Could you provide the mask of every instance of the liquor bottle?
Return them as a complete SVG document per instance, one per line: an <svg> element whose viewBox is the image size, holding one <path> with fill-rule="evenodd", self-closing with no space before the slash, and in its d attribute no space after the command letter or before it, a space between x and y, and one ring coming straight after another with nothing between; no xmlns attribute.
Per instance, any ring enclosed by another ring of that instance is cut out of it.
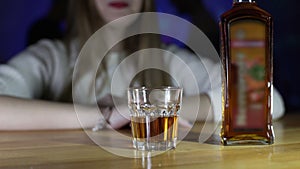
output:
<svg viewBox="0 0 300 169"><path fill-rule="evenodd" d="M267 12L260 8L254 0L233 0L233 7L228 11L221 15L220 21L221 39L221 55L223 67L222 86L222 114L223 116L221 134L221 140L224 145L255 144L272 144L274 141L274 135L272 123L273 62L273 23L272 16Z"/></svg>

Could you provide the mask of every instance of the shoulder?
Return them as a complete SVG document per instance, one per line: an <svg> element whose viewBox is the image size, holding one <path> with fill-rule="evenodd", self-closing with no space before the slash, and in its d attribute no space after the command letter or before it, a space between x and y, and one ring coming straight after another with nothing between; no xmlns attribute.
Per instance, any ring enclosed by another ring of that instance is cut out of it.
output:
<svg viewBox="0 0 300 169"><path fill-rule="evenodd" d="M180 56L189 56L194 55L192 52L182 47L180 47L176 45L172 44L173 45L164 45L163 48L164 50L168 50L167 51L172 53L176 55L180 54Z"/></svg>
<svg viewBox="0 0 300 169"><path fill-rule="evenodd" d="M164 45L163 48L166 52L165 56L166 55L171 55L176 57L164 57L166 58L164 59L169 58L169 61L171 61L179 59L184 62L186 63L195 62L199 62L200 60L198 56L196 55L191 51L185 48L177 46L178 45Z"/></svg>
<svg viewBox="0 0 300 169"><path fill-rule="evenodd" d="M49 55L53 55L62 53L66 53L67 49L65 45L62 41L57 40L53 40L43 39L45 40L41 40L35 44L28 47L25 51L26 52L38 54L40 54L44 56L48 54Z"/></svg>
<svg viewBox="0 0 300 169"><path fill-rule="evenodd" d="M28 83L32 83L29 81L44 81L46 85L55 77L58 71L60 74L69 68L69 55L67 49L65 45L62 41L54 40L41 40L36 43L30 46L20 53L12 58L7 65L13 69L27 79L28 79Z"/></svg>
<svg viewBox="0 0 300 169"><path fill-rule="evenodd" d="M163 46L163 48L164 51L163 56L164 63L168 65L172 65L171 68L171 69L176 67L177 70L179 66L180 67L182 68L187 66L190 67L193 65L198 65L202 63L201 62L199 58L192 52L184 48L176 46L177 45L167 45ZM195 66L197 67L199 66Z"/></svg>
<svg viewBox="0 0 300 169"><path fill-rule="evenodd" d="M197 52L190 50L186 48L180 47L176 45L167 45L163 46L163 48L168 51L184 60L184 61L191 62L199 61L204 63L205 64L211 64L218 65L222 62L220 62L220 58L216 50L209 49L211 50L207 51L203 51L197 50Z"/></svg>
<svg viewBox="0 0 300 169"><path fill-rule="evenodd" d="M38 64L46 66L52 66L56 64L63 63L67 63L69 55L68 50L66 46L62 41L56 40L49 40L45 39L37 42L37 43L30 46L23 51L18 54L9 61L9 64L13 65L18 66L24 65L25 63L38 65Z"/></svg>

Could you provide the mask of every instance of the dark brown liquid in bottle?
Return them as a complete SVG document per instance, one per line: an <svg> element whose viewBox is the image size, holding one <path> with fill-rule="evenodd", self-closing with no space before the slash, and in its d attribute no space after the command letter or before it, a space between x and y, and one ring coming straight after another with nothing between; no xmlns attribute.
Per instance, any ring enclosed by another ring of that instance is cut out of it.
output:
<svg viewBox="0 0 300 169"><path fill-rule="evenodd" d="M258 7L256 3L250 1L248 2L235 2L232 9L222 15L220 23L221 33L221 41L222 45L221 52L224 69L222 90L223 94L222 102L223 106L223 120L221 134L221 140L224 145L247 144L272 144L274 140L271 111L272 97L273 76L272 67L273 23L271 15Z"/></svg>

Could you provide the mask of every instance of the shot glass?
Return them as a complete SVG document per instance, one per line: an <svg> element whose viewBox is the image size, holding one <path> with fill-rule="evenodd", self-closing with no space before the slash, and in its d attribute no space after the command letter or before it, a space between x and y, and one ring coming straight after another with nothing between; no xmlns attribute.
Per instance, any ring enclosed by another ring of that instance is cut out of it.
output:
<svg viewBox="0 0 300 169"><path fill-rule="evenodd" d="M179 87L171 87L151 88L142 87L138 88L128 88L128 105L130 110L131 120L131 127L133 142L133 147L138 150L156 151L154 150L162 151L170 149L176 148L176 144L178 132L178 117L180 113L180 109L182 104L182 94L183 90Z"/></svg>

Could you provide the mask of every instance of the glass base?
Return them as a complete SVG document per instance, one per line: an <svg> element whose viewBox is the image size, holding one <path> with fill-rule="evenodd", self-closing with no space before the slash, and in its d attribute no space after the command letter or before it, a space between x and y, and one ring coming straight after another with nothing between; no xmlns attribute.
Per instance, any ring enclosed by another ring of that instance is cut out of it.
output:
<svg viewBox="0 0 300 169"><path fill-rule="evenodd" d="M139 141L134 139L133 142L133 147L138 150L151 151L165 151L171 149L175 149L176 147L176 140L178 139L174 139L171 141L165 141L155 142Z"/></svg>
<svg viewBox="0 0 300 169"><path fill-rule="evenodd" d="M223 145L269 145L274 143L274 138L272 137L268 138L260 136L254 135L246 134L244 135L239 135L235 137L225 138L227 137L222 137L222 141Z"/></svg>

